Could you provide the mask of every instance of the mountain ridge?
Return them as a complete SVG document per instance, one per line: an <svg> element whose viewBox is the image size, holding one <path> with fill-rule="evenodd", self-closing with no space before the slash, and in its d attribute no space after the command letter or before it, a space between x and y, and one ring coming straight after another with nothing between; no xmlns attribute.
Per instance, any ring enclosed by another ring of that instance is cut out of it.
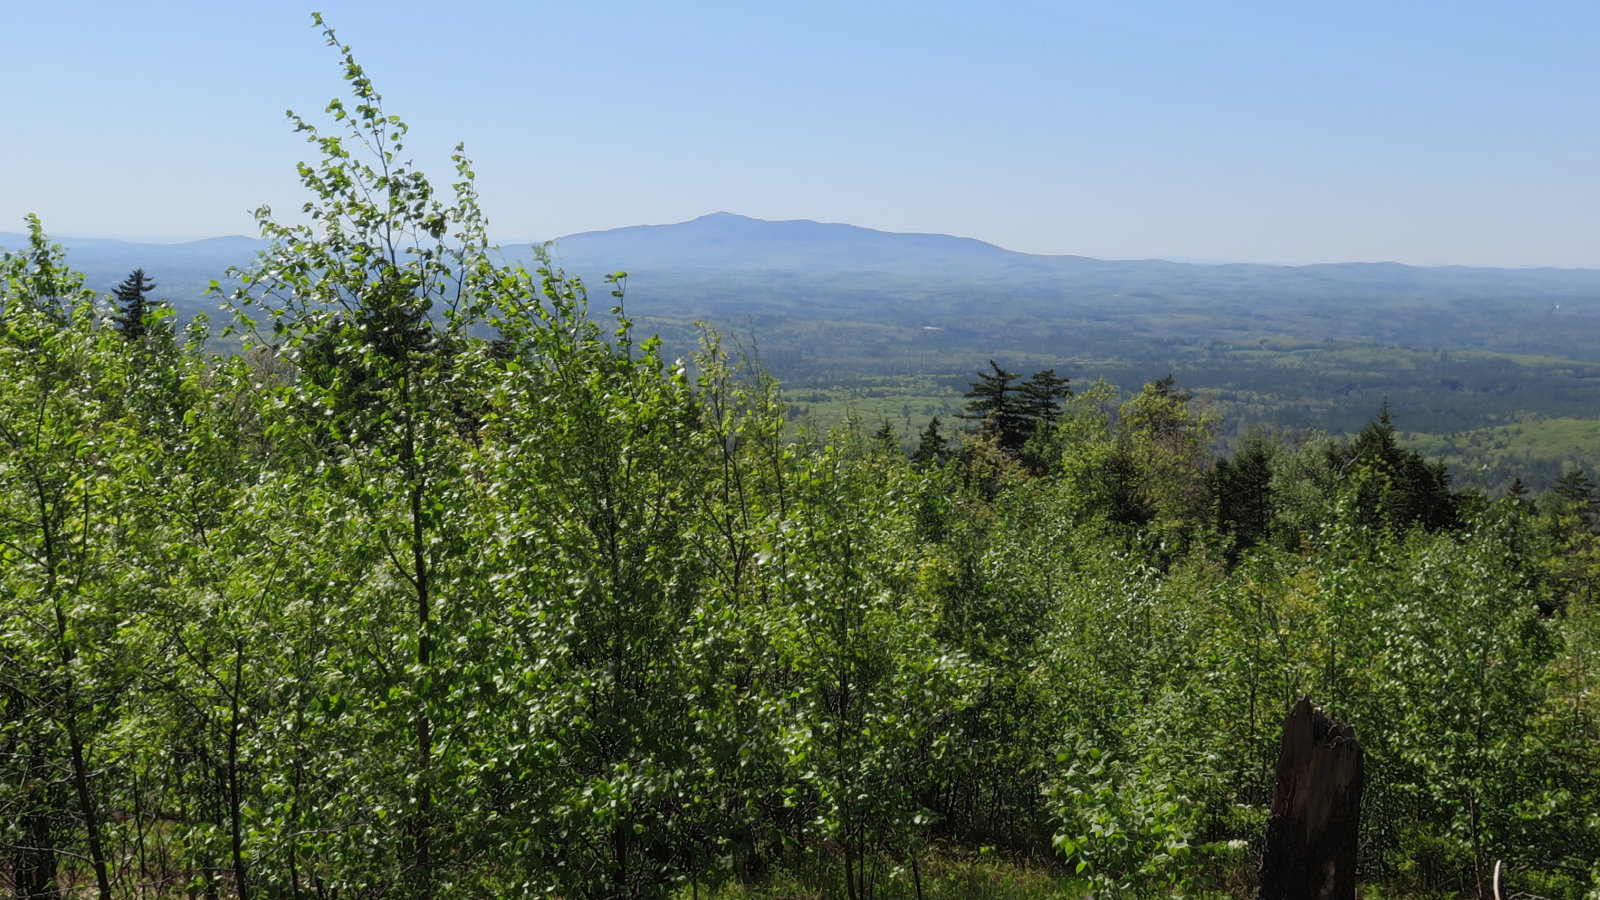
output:
<svg viewBox="0 0 1600 900"><path fill-rule="evenodd" d="M1293 269L1353 266L1391 267L1428 270L1455 269L1506 271L1600 271L1600 267L1524 266L1478 266L1456 263L1433 265L1420 265L1388 260L1350 260L1301 263L1279 263L1236 261L1202 261L1154 256L1132 257L1094 257L1081 254L1044 254L1013 250L981 239L934 232L897 232L846 223L825 222L809 219L766 220L726 211L716 211L683 222L623 226L574 233L551 239L550 243L559 246L566 242L585 242L670 233L703 235L711 231L731 233L734 228L784 230L796 235L806 231L819 234L829 231L854 235L870 241L907 239L944 242L1008 258L1041 261L1082 261L1121 264L1152 263L1209 268L1241 266ZM511 245L541 243L536 241L518 241Z"/></svg>
<svg viewBox="0 0 1600 900"><path fill-rule="evenodd" d="M1115 266L1157 265L1208 270L1238 268L1298 271L1362 268L1387 271L1533 273L1600 272L1600 268L1543 266L1511 267L1458 264L1420 265L1390 261L1349 260L1293 264L1227 261L1203 262L1156 257L1104 258L1073 254L1038 254L1008 249L980 239L934 232L897 232L844 223L799 219L767 220L721 210L676 223L630 225L567 234L550 240L558 255L586 260L601 253L610 257L631 248L640 254L623 268L660 261L674 268L772 268L775 261L802 271L812 267L804 264L827 251L849 251L830 260L835 268L868 266L873 270L892 270L920 255L943 251L964 263L987 262L1048 269L1097 264ZM140 253L167 261L187 253L260 251L269 245L263 239L234 234L171 242L65 235L51 237L73 254L90 256L90 266ZM27 245L27 234L0 230L0 249L17 251ZM785 248L791 256L778 261L770 252L748 255L752 248ZM503 252L545 243L538 241L501 242Z"/></svg>
<svg viewBox="0 0 1600 900"><path fill-rule="evenodd" d="M803 219L768 221L722 211L683 222L581 232L558 238L550 245L554 263L594 284L618 270L630 273L629 300L658 315L750 315L769 313L840 319L961 315L1057 316L1078 314L1090 306L1107 315L1157 308L1213 317L1255 314L1267 306L1305 306L1346 312L1422 303L1444 310L1466 304L1477 314L1503 306L1527 315L1550 311L1600 313L1600 270L1576 268L1420 267L1391 261L1322 263L1294 266L1257 263L1206 264L1155 259L1106 260L1083 256L1026 254L972 238L933 233L905 233ZM68 263L86 273L91 289L108 293L135 267L143 268L179 309L215 307L204 291L213 278L225 282L228 266L248 266L266 241L235 235L170 244L64 237ZM503 245L502 256L532 265L534 244ZM0 232L0 248L25 247L26 235Z"/></svg>
<svg viewBox="0 0 1600 900"><path fill-rule="evenodd" d="M885 279L924 290L939 281L939 289L1019 296L1071 298L1147 295L1152 300L1207 298L1224 306L1261 297L1317 303L1372 303L1424 295L1485 302L1507 296L1552 304L1600 296L1600 270L1576 268L1424 267L1390 261L1318 263L1296 266L1256 263L1205 264L1157 259L1107 260L1075 255L1025 254L975 239L947 235L887 232L851 225L798 220L772 222L720 211L682 223L583 232L554 239L551 258L566 269L589 278L626 270L648 294L658 289L686 299L689 290L710 281L713 291L755 278L785 279L792 288L834 293L852 290L851 277L868 276L863 283L882 291Z"/></svg>

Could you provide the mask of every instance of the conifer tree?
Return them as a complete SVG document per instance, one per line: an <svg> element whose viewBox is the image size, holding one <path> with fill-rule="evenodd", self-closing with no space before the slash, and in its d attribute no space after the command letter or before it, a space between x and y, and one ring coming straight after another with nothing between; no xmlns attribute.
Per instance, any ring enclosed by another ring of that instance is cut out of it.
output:
<svg viewBox="0 0 1600 900"><path fill-rule="evenodd" d="M890 422L886 418L879 429L873 433L872 440L877 447L885 452L898 453L900 449L898 439Z"/></svg>
<svg viewBox="0 0 1600 900"><path fill-rule="evenodd" d="M1386 400L1377 418L1354 437L1346 447L1335 450L1330 463L1355 489L1357 501L1366 523L1399 528L1420 525L1431 530L1454 527L1457 523L1456 497L1450 490L1448 471L1442 462L1429 462L1417 451L1401 446L1396 435L1389 407Z"/></svg>
<svg viewBox="0 0 1600 900"><path fill-rule="evenodd" d="M998 435L1002 448L1013 451L1020 447L1026 437L1023 428L1025 417L1016 394L1018 374L1006 370L990 359L991 372L979 372L978 381L971 383L970 390L963 395L970 399L962 418L981 421L980 429L985 432Z"/></svg>
<svg viewBox="0 0 1600 900"><path fill-rule="evenodd" d="M1014 454L1019 452L1041 424L1054 423L1060 414L1059 401L1072 396L1068 381L1055 375L1054 369L1047 369L1018 384L1019 375L1001 368L994 360L990 360L991 373L981 372L965 396L970 398L962 418L980 420L982 432L996 436L1002 449Z"/></svg>
<svg viewBox="0 0 1600 900"><path fill-rule="evenodd" d="M1553 502L1563 505L1566 510L1574 514L1585 530L1592 532L1600 530L1600 490L1581 467L1566 471L1548 490Z"/></svg>
<svg viewBox="0 0 1600 900"><path fill-rule="evenodd" d="M1060 402L1073 396L1069 379L1058 377L1052 367L1036 373L1020 385L1020 399L1024 414L1036 422L1054 424L1060 416L1061 411Z"/></svg>
<svg viewBox="0 0 1600 900"><path fill-rule="evenodd" d="M1272 527L1274 510L1272 480L1274 459L1282 452L1282 443L1264 432L1254 432L1246 437L1238 452L1231 458L1219 458L1208 476L1219 530L1232 537L1226 552L1229 563L1237 562L1241 553L1263 539Z"/></svg>
<svg viewBox="0 0 1600 900"><path fill-rule="evenodd" d="M113 291L119 307L113 318L124 338L130 342L139 342L147 332L146 318L152 305L144 296L156 287L153 281L148 280L142 268L137 268Z"/></svg>
<svg viewBox="0 0 1600 900"><path fill-rule="evenodd" d="M940 418L933 417L924 431L921 433L918 446L911 456L911 460L917 467L926 467L941 464L947 459L946 438L940 433Z"/></svg>

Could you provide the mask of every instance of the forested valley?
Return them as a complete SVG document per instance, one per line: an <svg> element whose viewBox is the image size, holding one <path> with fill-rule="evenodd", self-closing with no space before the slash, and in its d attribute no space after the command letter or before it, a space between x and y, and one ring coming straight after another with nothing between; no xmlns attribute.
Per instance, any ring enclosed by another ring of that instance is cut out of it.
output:
<svg viewBox="0 0 1600 900"><path fill-rule="evenodd" d="M1092 373L974 371L964 420L931 422L912 455L873 421L794 435L779 384L707 328L693 358L670 358L630 325L619 278L593 310L585 285L549 263L532 271L494 261L465 155L443 193L402 159L405 130L334 34L350 90L327 129L299 119L320 158L299 168L311 196L304 225L257 216L271 243L230 299L244 352L208 353L203 319L180 329L139 271L108 301L89 292L34 219L29 247L0 261L0 876L15 897L840 897L1251 896L1284 713L1303 694L1355 727L1368 761L1358 874L1367 896L1487 896L1495 863L1523 896L1600 897L1600 489L1577 469L1543 492L1456 490L1445 468L1402 444L1384 407L1350 439L1255 432L1218 459L1216 416L1171 378L1122 400Z"/></svg>

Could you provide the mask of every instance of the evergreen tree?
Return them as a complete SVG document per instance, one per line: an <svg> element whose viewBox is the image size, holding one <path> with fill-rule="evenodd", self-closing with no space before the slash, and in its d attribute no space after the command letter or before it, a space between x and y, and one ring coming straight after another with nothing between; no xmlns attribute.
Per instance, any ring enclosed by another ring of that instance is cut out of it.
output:
<svg viewBox="0 0 1600 900"><path fill-rule="evenodd" d="M1378 416L1347 445L1334 451L1333 467L1345 480L1354 485L1362 517L1368 524L1398 528L1420 525L1430 530L1453 527L1457 522L1457 501L1450 489L1447 469L1442 462L1429 463L1417 451L1401 447L1396 437L1389 408L1386 401Z"/></svg>
<svg viewBox="0 0 1600 900"><path fill-rule="evenodd" d="M123 337L130 342L139 342L147 332L146 318L153 305L144 297L157 286L153 281L148 280L142 268L136 268L113 292L119 307L113 317Z"/></svg>
<svg viewBox="0 0 1600 900"><path fill-rule="evenodd" d="M1549 489L1550 496L1563 508L1576 516L1584 529L1592 533L1600 530L1600 491L1582 468L1567 470Z"/></svg>
<svg viewBox="0 0 1600 900"><path fill-rule="evenodd" d="M1018 374L1006 370L990 359L991 372L979 372L978 381L970 384L971 389L964 394L969 400L966 413L961 414L962 418L981 421L980 431L997 436L1001 447L1011 453L1019 449L1028 437L1025 427L1028 420L1017 392Z"/></svg>
<svg viewBox="0 0 1600 900"><path fill-rule="evenodd" d="M1038 372L1020 385L1020 399L1024 414L1036 422L1053 424L1059 419L1061 412L1060 403L1072 396L1069 379L1058 377L1053 368Z"/></svg>
<svg viewBox="0 0 1600 900"><path fill-rule="evenodd" d="M1540 528L1552 542L1553 552L1544 564L1556 589L1557 599L1547 611L1566 608L1570 600L1580 600L1591 606L1600 589L1600 491L1581 467L1568 471L1540 496L1536 505L1540 518Z"/></svg>
<svg viewBox="0 0 1600 900"><path fill-rule="evenodd" d="M962 418L981 420L981 432L997 437L1000 448L1011 454L1018 454L1041 424L1053 424L1061 414L1060 401L1072 396L1068 380L1057 376L1052 368L1039 372L1026 381L1018 383L1019 375L1001 368L994 360L989 360L993 372L979 374L979 381L971 383L971 389L963 395L970 398Z"/></svg>
<svg viewBox="0 0 1600 900"><path fill-rule="evenodd" d="M946 439L939 431L940 421L938 417L933 417L926 428L921 434L918 446L911 456L912 463L920 468L924 468L941 464L948 458Z"/></svg>
<svg viewBox="0 0 1600 900"><path fill-rule="evenodd" d="M1267 534L1273 523L1273 502L1271 485L1273 460L1281 451L1281 445L1269 436L1259 432L1248 435L1243 445L1232 458L1220 458L1209 474L1219 529L1232 537L1227 553L1230 562L1236 562L1241 553L1261 541Z"/></svg>
<svg viewBox="0 0 1600 900"><path fill-rule="evenodd" d="M872 441L876 448L887 453L899 453L901 448L893 427L886 418L880 428L873 433Z"/></svg>

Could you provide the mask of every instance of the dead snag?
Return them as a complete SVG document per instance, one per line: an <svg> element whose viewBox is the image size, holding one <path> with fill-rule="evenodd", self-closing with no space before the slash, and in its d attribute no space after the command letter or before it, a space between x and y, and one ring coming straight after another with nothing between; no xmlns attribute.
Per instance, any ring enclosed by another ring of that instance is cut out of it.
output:
<svg viewBox="0 0 1600 900"><path fill-rule="evenodd" d="M1303 696L1286 716L1260 878L1259 900L1355 900L1355 871L1363 779L1363 755L1351 726L1335 722Z"/></svg>

